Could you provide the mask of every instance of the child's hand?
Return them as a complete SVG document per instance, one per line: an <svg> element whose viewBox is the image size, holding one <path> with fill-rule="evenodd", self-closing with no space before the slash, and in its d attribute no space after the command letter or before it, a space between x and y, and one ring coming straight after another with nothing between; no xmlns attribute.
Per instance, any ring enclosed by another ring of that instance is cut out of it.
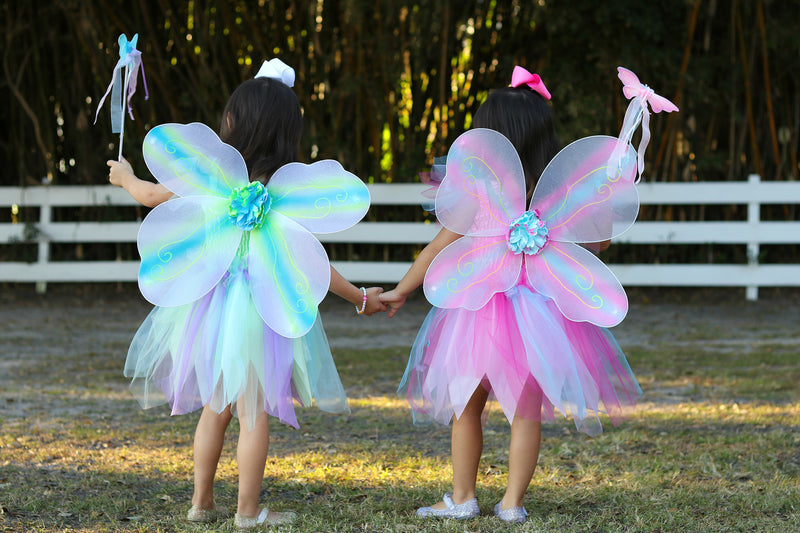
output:
<svg viewBox="0 0 800 533"><path fill-rule="evenodd" d="M400 293L396 289L380 294L380 301L388 306L388 315L390 318L394 316L405 303L407 296L408 295Z"/></svg>
<svg viewBox="0 0 800 533"><path fill-rule="evenodd" d="M383 292L383 288L379 287L372 287L367 290L367 301L364 312L365 315L370 316L375 313L380 312L384 312L388 309L386 307L379 298L379 295Z"/></svg>
<svg viewBox="0 0 800 533"><path fill-rule="evenodd" d="M129 180L131 176L134 176L133 169L127 160L122 156L119 161L110 160L106 163L110 167L109 174L109 180L111 184L120 187L125 187L125 182Z"/></svg>

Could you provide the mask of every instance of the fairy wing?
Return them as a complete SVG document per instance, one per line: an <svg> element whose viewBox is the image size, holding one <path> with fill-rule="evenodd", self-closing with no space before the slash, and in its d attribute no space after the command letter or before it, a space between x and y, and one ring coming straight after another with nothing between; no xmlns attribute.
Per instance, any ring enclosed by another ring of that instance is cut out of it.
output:
<svg viewBox="0 0 800 533"><path fill-rule="evenodd" d="M177 306L195 301L212 289L220 280L233 260L243 232L232 224L227 212L227 199L210 196L193 196L185 198L174 198L157 206L145 218L140 228L137 240L141 261L138 280L140 289L144 297L153 304L166 307Z"/></svg>
<svg viewBox="0 0 800 533"><path fill-rule="evenodd" d="M300 337L309 331L317 317L317 306L327 293L330 282L330 267L324 248L314 236L304 227L278 212L272 212L262 226L250 233L248 269L254 305L266 324L280 335L291 338Z"/></svg>
<svg viewBox="0 0 800 533"><path fill-rule="evenodd" d="M549 238L558 241L581 242L599 242L611 239L628 229L633 223L638 213L639 199L634 183L636 171L636 153L630 145L621 146L620 164L613 169L608 168L612 153L618 145L618 138L608 136L593 136L577 140L560 151L548 164L538 182L533 195L530 208L538 210L549 231Z"/></svg>
<svg viewBox="0 0 800 533"><path fill-rule="evenodd" d="M537 255L526 256L526 274L529 283L536 291L553 299L563 315L572 321L587 321L603 327L612 327L621 322L627 312L628 306L627 297L620 283L608 267L592 253L578 245L567 242L552 241Z"/></svg>
<svg viewBox="0 0 800 533"><path fill-rule="evenodd" d="M323 160L312 164L292 163L285 165L276 171L268 183L267 188L272 202L270 209L289 217L310 231L316 233L331 233L351 227L365 215L369 207L370 197L366 185L357 177L343 168L336 160Z"/></svg>
<svg viewBox="0 0 800 533"><path fill-rule="evenodd" d="M247 168L244 160L239 152L231 146L222 142L213 130L201 123L181 124L169 124L158 125L145 136L143 148L144 158L149 169L159 182L182 198L192 195L220 196L227 198L232 190L247 185L249 181Z"/></svg>
<svg viewBox="0 0 800 533"><path fill-rule="evenodd" d="M467 236L458 239L443 249L433 260L426 273L424 281L424 294L432 305L444 308L452 308L461 307L472 310L477 310L484 306L495 293L507 291L515 284L520 274L522 257L509 250L506 235L485 237Z"/></svg>
<svg viewBox="0 0 800 533"><path fill-rule="evenodd" d="M524 212L525 192L524 174L520 160L512 144L500 133L486 129L473 129L459 136L451 147L447 155L446 174L437 192L435 210L438 219L447 229L465 236L452 243L440 252L429 267L424 280L424 290L427 298L435 306L447 308L462 307L475 310L486 304L493 294L510 289L520 276L522 258L509 250L507 237L510 222Z"/></svg>
<svg viewBox="0 0 800 533"><path fill-rule="evenodd" d="M435 209L438 220L449 230L463 235L484 236L506 234L510 220L524 213L525 203L525 182L522 164L511 142L501 134L492 130L478 128L468 131L457 138L447 154L446 173L437 193Z"/></svg>

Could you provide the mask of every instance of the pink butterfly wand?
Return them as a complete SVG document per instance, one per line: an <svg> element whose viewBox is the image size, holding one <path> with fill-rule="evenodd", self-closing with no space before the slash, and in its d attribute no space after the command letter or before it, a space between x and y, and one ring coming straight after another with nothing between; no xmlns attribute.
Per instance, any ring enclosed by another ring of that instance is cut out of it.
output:
<svg viewBox="0 0 800 533"><path fill-rule="evenodd" d="M642 135L638 149L638 181L644 168L644 154L650 139L649 118L648 104L654 113L679 111L678 107L669 100L657 94L649 87L641 83L636 75L631 71L623 67L618 67L618 77L623 83L623 94L631 101L627 109L619 137L619 142L617 148L612 154L610 161L618 164L609 164L607 172L612 173L619 167L620 158L626 148L631 142L632 137L640 122L642 127Z"/></svg>
<svg viewBox="0 0 800 533"><path fill-rule="evenodd" d="M122 34L118 39L120 58L114 68L111 81L97 108L95 122L96 123L99 112L107 96L111 93L111 109L112 133L120 133L118 161L122 158L124 128L125 107L132 120L134 119L132 111L131 99L136 90L139 70L141 69L145 92L145 99L149 98L143 66L141 59L141 53L136 47L138 39L138 33L129 42L126 35Z"/></svg>

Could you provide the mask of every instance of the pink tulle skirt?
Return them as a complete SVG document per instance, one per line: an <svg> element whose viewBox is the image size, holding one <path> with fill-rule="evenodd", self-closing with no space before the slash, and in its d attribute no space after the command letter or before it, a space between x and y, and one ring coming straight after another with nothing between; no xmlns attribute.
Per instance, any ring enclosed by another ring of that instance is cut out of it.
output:
<svg viewBox="0 0 800 533"><path fill-rule="evenodd" d="M453 415L460 416L478 386L484 386L496 399L510 423L516 415L530 420L552 421L557 411L572 418L579 430L591 435L602 433L600 413L607 414L615 425L626 410L634 406L642 392L620 348L608 330L585 322L573 322L563 317L553 301L521 284L510 291L497 294L480 310L433 308L427 316L413 345L408 365L400 385L400 392L406 394L416 421L431 419L448 425Z"/></svg>

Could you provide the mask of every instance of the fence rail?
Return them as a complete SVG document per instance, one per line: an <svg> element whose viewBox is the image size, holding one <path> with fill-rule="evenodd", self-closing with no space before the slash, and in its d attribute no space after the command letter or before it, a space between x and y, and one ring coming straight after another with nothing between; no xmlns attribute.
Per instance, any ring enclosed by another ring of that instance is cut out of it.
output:
<svg viewBox="0 0 800 533"><path fill-rule="evenodd" d="M800 204L800 182L761 181L755 174L745 182L645 183L638 186L641 203L645 205L747 205L747 221L638 222L616 241L622 243L685 245L714 244L743 244L747 246L748 264L617 264L609 265L625 286L746 287L746 298L757 300L759 287L800 287L800 264L759 264L760 246L766 244L800 244L800 221L761 221L761 206L769 204ZM52 222L52 209L58 207L81 206L130 206L136 204L124 190L111 186L54 186L48 187L14 188L0 187L0 208L38 208L40 217L36 224L0 223L0 243L38 242L37 262L0 262L0 281L36 283L40 292L45 290L47 282L108 282L136 280L139 261L50 261L50 246L54 243L135 242L139 226L138 221L102 222L89 221L67 222ZM439 231L436 224L420 222L364 222L336 234L319 235L320 241L332 243L422 244L429 241ZM397 282L410 266L410 262L333 261L334 266L348 279L371 283ZM369 186L373 206L419 205L424 186L416 184L379 184Z"/></svg>

